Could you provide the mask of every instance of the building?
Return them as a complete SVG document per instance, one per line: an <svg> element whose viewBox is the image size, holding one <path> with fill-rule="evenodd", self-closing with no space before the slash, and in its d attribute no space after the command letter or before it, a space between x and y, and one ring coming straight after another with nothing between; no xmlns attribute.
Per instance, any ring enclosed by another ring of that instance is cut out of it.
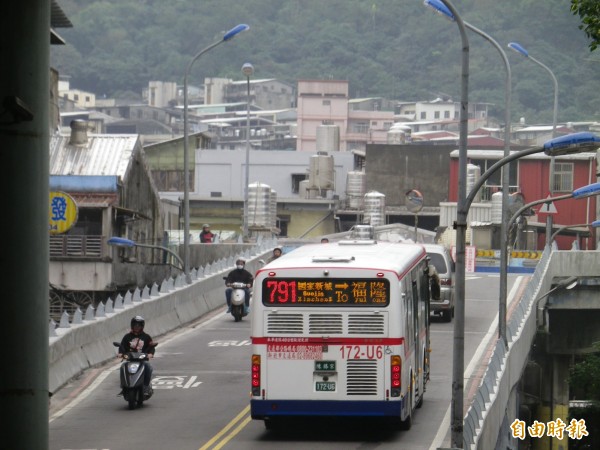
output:
<svg viewBox="0 0 600 450"><path fill-rule="evenodd" d="M552 158L540 153L518 158L510 167L510 191L519 194L521 204L526 204L536 200L568 194L575 189L597 182L597 153L586 153L558 156L554 157L552 195L549 184ZM554 204L557 211L553 216L553 232L562 226L591 223L597 219L597 200L594 196L582 199L566 199ZM469 213L469 222L493 223L494 207L493 194L501 190L501 172L497 171L484 185L480 202L474 202ZM458 150L454 150L450 155L450 175L448 189L450 203L441 205L440 226L451 227L456 215L457 187L458 183ZM547 214L538 213L540 206L536 206L533 216L527 217L526 233L530 236L519 240L529 244L528 250L543 250L546 239L546 222ZM470 165L478 168L477 172L482 174L504 156L504 151L488 150L484 151L468 150L467 155ZM555 239L559 249L570 249L573 243L573 236L577 233L585 235L578 244L581 249L596 249L596 241L593 236L588 237L586 230L566 231Z"/></svg>
<svg viewBox="0 0 600 450"><path fill-rule="evenodd" d="M55 301L62 302L75 299L80 301L79 306L94 305L119 289L142 286L152 281L168 275L170 267L156 264L162 262L163 252L150 250L124 249L116 253L107 244L108 239L114 236L127 238L139 243L149 245L160 245L164 235L163 221L159 196L148 167L139 137L135 135L88 135L87 122L73 120L70 134L59 133L51 136L49 165L50 173L50 191L64 193L73 199L77 209L75 222L72 227L61 233L50 235L50 256L49 281L54 287Z"/></svg>

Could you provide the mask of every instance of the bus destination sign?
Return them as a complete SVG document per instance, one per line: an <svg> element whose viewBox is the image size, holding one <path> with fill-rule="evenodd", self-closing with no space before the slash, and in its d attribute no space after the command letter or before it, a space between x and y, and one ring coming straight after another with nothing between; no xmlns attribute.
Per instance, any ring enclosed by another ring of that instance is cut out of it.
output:
<svg viewBox="0 0 600 450"><path fill-rule="evenodd" d="M389 280L384 278L378 279L355 279L291 278L280 278L276 279L264 279L262 286L262 301L265 306L315 306L384 307L388 305L390 289Z"/></svg>

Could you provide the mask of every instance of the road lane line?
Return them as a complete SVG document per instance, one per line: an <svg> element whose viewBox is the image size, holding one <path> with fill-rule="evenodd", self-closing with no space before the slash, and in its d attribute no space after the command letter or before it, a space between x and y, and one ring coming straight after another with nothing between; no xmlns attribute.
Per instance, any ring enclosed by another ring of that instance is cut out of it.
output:
<svg viewBox="0 0 600 450"><path fill-rule="evenodd" d="M217 445L212 449L214 450L218 450L220 449L236 435L251 421L251 417L247 416L242 423L241 423L229 434Z"/></svg>
<svg viewBox="0 0 600 450"><path fill-rule="evenodd" d="M203 446L198 450L206 450L217 441L226 433L233 427L235 426L237 422L241 420L245 415L249 413L250 405L248 405L231 421L212 438ZM250 417L247 417L245 421L242 422L242 426L240 426L234 430L235 434L248 423Z"/></svg>
<svg viewBox="0 0 600 450"><path fill-rule="evenodd" d="M496 334L498 323L499 314L496 314L485 336L481 341L463 375L464 380L468 380L475 368L484 352L490 343L494 334ZM441 424L429 450L435 450L442 446L444 440L447 434L450 430L450 425L451 405L449 405ZM515 298L516 292L520 287L523 277L518 276L507 298L507 303L510 305ZM465 386L466 382L463 382L463 386Z"/></svg>
<svg viewBox="0 0 600 450"><path fill-rule="evenodd" d="M79 394L67 405L55 413L50 417L49 422L51 422L56 419L60 417L67 412L72 409L86 398L113 372L120 367L120 364L112 368L104 371L99 375L94 380L84 391Z"/></svg>

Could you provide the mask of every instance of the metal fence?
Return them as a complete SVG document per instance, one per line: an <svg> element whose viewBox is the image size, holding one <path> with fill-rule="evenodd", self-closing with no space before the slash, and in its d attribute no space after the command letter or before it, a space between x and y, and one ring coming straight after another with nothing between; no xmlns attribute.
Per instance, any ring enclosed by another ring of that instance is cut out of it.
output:
<svg viewBox="0 0 600 450"><path fill-rule="evenodd" d="M538 293L549 263L552 249L547 246L524 292L507 321L507 332L508 349L501 339L497 340L484 376L464 419L463 449L475 449L488 450L495 447L502 428L508 400L514 384L517 382L527 362L529 352L536 330L536 314L533 303Z"/></svg>

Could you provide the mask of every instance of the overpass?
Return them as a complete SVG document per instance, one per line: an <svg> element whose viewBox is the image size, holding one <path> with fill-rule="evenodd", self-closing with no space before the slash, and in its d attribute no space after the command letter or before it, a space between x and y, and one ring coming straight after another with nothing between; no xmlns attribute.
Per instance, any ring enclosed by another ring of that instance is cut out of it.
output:
<svg viewBox="0 0 600 450"><path fill-rule="evenodd" d="M591 351L593 342L600 340L600 301L597 268L598 251L560 251L547 247L522 295L510 305L507 326L508 348L500 340L496 340L489 360L481 362L488 366L473 398L464 400L467 410L464 421L464 448L487 450L495 448L517 449L519 440L511 435L510 425L516 420L547 422L559 418L567 423L569 393L566 384L571 354ZM276 242L265 242L239 255L224 258L193 273L191 285L187 285L181 277L143 288L99 307L95 312L92 308L71 318L65 316L58 327L50 326L49 387L52 393L86 369L100 364L114 357L113 341L119 341L132 315L140 314L147 318L149 333L159 336L198 318L210 311L223 306L223 277L233 266L237 256L245 257L249 271L257 270L261 259L270 254ZM575 277L585 282L572 289L563 289L563 280ZM540 448L551 448L542 441L549 439L541 438Z"/></svg>

